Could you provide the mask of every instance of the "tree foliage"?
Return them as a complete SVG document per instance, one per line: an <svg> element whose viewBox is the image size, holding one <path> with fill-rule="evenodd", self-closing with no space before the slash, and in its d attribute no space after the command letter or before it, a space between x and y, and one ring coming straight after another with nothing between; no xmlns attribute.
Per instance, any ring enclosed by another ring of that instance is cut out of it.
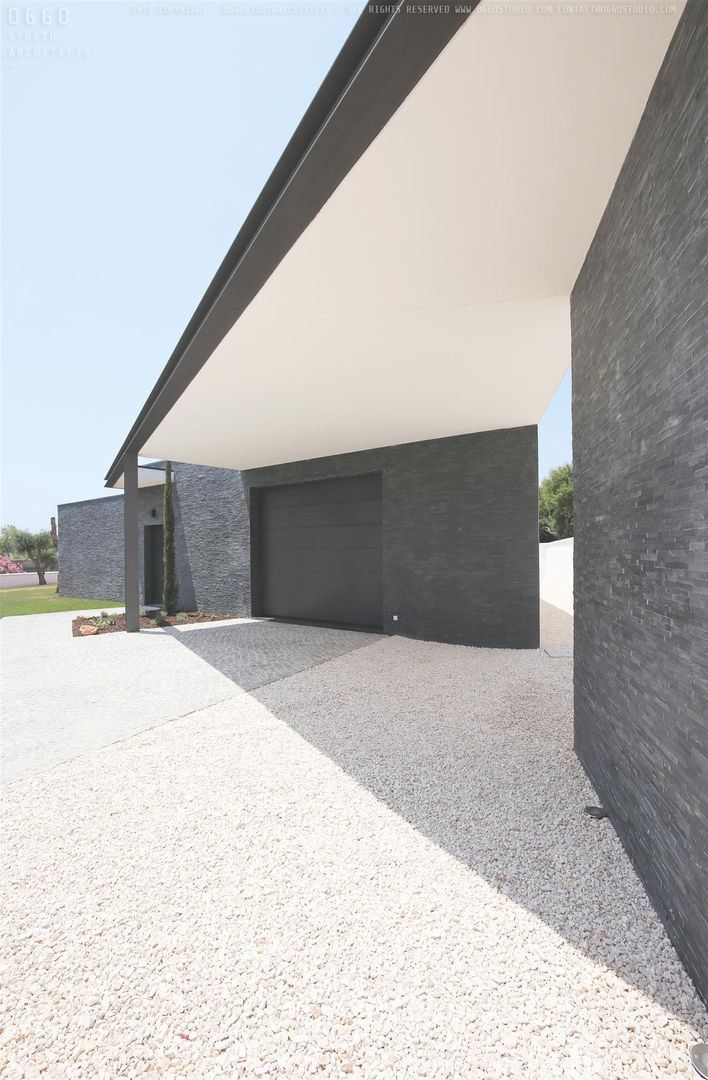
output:
<svg viewBox="0 0 708 1080"><path fill-rule="evenodd" d="M567 463L550 471L539 487L539 523L541 540L561 539L573 536L573 464Z"/></svg>
<svg viewBox="0 0 708 1080"><path fill-rule="evenodd" d="M19 530L14 525L3 525L0 534L0 554L11 559L19 557L16 548L16 537Z"/></svg>
<svg viewBox="0 0 708 1080"><path fill-rule="evenodd" d="M56 553L54 548L50 531L33 532L12 527L13 531L13 554L18 557L32 561L39 578L39 584L46 584L45 571L56 565Z"/></svg>
<svg viewBox="0 0 708 1080"><path fill-rule="evenodd" d="M174 504L171 461L165 461L165 479L163 513L163 608L169 616L177 611L179 588L176 574L175 553L175 523Z"/></svg>

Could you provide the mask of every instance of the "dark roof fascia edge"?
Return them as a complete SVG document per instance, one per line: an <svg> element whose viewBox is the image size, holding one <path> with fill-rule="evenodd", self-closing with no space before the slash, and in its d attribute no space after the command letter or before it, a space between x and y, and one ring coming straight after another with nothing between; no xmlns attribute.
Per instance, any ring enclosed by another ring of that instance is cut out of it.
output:
<svg viewBox="0 0 708 1080"><path fill-rule="evenodd" d="M452 5L439 13L426 12L423 5L369 5L360 16L250 212L145 403L106 476L106 486L113 486L122 473L124 454L139 451L305 229L481 0L469 0L458 13Z"/></svg>

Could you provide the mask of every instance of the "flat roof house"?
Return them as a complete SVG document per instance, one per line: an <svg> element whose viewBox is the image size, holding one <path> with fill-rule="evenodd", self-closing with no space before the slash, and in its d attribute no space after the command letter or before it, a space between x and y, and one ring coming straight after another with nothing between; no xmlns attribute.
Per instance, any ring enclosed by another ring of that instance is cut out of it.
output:
<svg viewBox="0 0 708 1080"><path fill-rule="evenodd" d="M107 485L124 484L125 588L128 627L137 630L140 574L139 455L191 464L175 481L180 502L200 487L205 499L199 529L234 555L243 611L384 627L384 631L470 644L529 648L538 646L536 426L572 358L575 490L575 715L577 751L699 990L708 997L708 840L706 606L706 177L708 10L702 0L639 11L593 4L471 2L465 5L372 7L365 9L279 161L108 471ZM188 510L184 550L194 552L192 513ZM208 468L223 498L209 499Z"/></svg>

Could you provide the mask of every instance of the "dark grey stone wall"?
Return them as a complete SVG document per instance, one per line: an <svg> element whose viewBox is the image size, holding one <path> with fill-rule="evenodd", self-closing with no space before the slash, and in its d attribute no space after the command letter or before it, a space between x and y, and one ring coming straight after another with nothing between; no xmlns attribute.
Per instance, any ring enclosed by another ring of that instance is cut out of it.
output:
<svg viewBox="0 0 708 1080"><path fill-rule="evenodd" d="M181 589L185 590L184 606L191 608L198 606L211 612L245 615L250 613L250 541L247 502L240 473L232 470L181 464L175 464L176 549L179 559L177 568ZM182 584L187 582L187 566L189 570L190 592Z"/></svg>
<svg viewBox="0 0 708 1080"><path fill-rule="evenodd" d="M537 489L537 428L524 427L403 445L243 472L175 463L176 554L181 606L242 615L252 612L250 488L372 472L382 473L384 630L389 633L456 643L515 648L537 648L539 631ZM121 496L59 506L61 593L117 600L123 597L123 537ZM140 527L162 521L162 487L140 489ZM141 539L141 591L144 582Z"/></svg>
<svg viewBox="0 0 708 1080"><path fill-rule="evenodd" d="M59 542L58 555L60 571L59 576L60 595L122 601L124 593L123 562L123 495L118 495L86 501L59 505L57 511Z"/></svg>
<svg viewBox="0 0 708 1080"><path fill-rule="evenodd" d="M707 95L708 7L703 0L689 0L615 188L572 295L574 472L575 478L575 742L578 753L699 991L708 999L708 563L706 557L708 498L708 310L706 220L708 181L705 134L708 129Z"/></svg>
<svg viewBox="0 0 708 1080"><path fill-rule="evenodd" d="M174 463L175 529L176 568L179 584L179 605L190 610L200 606L209 611L245 614L249 609L249 565L248 519L243 488L239 474L235 471ZM110 600L122 600L124 595L123 554L123 496L118 496L61 505L58 510L60 577L60 594ZM140 599L144 599L144 560L143 527L162 523L163 486L139 489L139 511Z"/></svg>
<svg viewBox="0 0 708 1080"><path fill-rule="evenodd" d="M376 472L382 473L384 632L418 638L491 647L536 648L539 643L538 525L537 506L537 428L530 426L420 442L246 471L241 475L246 488Z"/></svg>
<svg viewBox="0 0 708 1080"><path fill-rule="evenodd" d="M59 595L120 601L124 600L123 494L86 501L59 505L57 509L57 522L59 537ZM139 489L139 520L141 535L139 545L141 602L143 598L144 574L144 552L142 538L143 525L161 523L163 487Z"/></svg>

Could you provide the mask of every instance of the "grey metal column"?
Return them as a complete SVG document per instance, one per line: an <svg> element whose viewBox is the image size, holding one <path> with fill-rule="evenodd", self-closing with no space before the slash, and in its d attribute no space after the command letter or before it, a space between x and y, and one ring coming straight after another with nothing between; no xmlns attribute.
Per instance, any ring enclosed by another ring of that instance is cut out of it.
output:
<svg viewBox="0 0 708 1080"><path fill-rule="evenodd" d="M125 587L126 629L129 632L138 632L140 623L139 594L138 475L137 455L135 452L127 452L124 458L124 547L125 565L124 569Z"/></svg>

